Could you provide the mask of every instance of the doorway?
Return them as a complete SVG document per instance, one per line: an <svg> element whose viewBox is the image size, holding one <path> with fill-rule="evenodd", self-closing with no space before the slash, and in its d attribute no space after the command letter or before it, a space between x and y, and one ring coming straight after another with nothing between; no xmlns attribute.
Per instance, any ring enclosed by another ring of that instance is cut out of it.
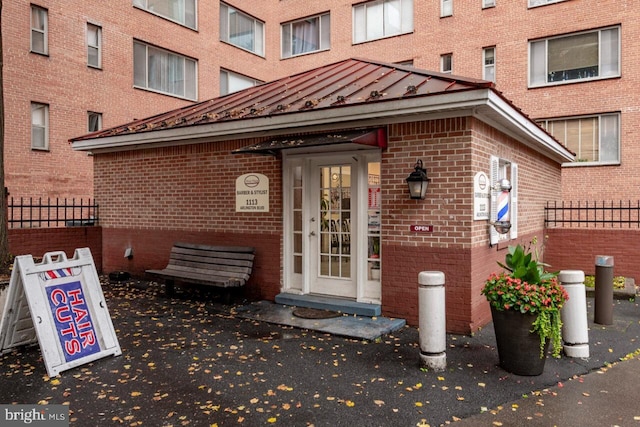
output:
<svg viewBox="0 0 640 427"><path fill-rule="evenodd" d="M380 156L379 150L363 150L355 152L327 155L304 156L288 155L284 160L285 216L284 262L285 270L283 288L284 292L325 296L379 304L381 292L380 271Z"/></svg>

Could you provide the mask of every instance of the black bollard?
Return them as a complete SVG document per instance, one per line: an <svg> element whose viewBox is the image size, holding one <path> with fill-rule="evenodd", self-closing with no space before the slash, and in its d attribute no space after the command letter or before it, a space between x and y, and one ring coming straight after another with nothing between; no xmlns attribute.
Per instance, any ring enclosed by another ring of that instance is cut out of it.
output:
<svg viewBox="0 0 640 427"><path fill-rule="evenodd" d="M613 256L609 256L597 255L595 265L595 297L594 322L598 324L607 325L613 324L613 272L614 260Z"/></svg>

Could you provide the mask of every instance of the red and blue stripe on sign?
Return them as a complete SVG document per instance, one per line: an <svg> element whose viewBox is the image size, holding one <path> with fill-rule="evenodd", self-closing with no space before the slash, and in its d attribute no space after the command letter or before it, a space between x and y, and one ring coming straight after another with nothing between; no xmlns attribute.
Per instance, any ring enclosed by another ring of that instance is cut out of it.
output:
<svg viewBox="0 0 640 427"><path fill-rule="evenodd" d="M65 277L69 277L73 276L73 273L71 268L62 268L64 269L60 269L52 270L44 272L46 279L50 279L48 280Z"/></svg>

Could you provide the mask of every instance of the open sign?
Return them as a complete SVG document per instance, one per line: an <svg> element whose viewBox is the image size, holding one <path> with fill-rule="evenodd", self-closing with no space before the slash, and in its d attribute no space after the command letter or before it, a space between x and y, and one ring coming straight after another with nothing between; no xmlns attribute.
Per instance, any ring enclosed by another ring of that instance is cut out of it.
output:
<svg viewBox="0 0 640 427"><path fill-rule="evenodd" d="M413 232L433 232L433 225L411 225L409 229Z"/></svg>

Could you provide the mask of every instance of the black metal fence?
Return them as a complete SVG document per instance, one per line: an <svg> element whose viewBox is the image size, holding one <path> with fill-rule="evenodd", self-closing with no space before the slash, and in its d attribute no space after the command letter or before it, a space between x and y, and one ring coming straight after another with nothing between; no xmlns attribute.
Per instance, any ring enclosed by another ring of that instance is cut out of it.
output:
<svg viewBox="0 0 640 427"><path fill-rule="evenodd" d="M640 228L640 201L612 201L590 202L547 202L545 209L545 227L550 228L603 228L607 227L612 228Z"/></svg>
<svg viewBox="0 0 640 427"><path fill-rule="evenodd" d="M90 199L63 199L24 198L14 199L12 196L8 201L8 209L7 216L9 228L31 228L54 227L85 226L91 226L98 225L98 204Z"/></svg>

